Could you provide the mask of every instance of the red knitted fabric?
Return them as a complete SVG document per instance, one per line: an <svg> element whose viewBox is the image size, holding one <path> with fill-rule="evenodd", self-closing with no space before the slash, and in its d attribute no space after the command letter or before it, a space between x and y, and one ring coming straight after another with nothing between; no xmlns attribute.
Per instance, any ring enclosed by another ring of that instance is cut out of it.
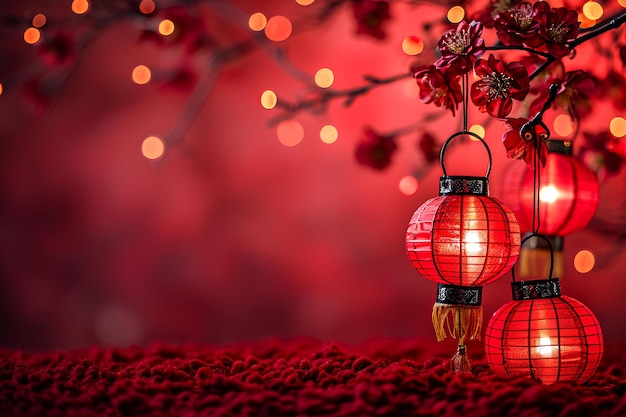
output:
<svg viewBox="0 0 626 417"><path fill-rule="evenodd" d="M496 376L482 360L473 358L472 373L450 373L448 358L439 357L418 342L370 342L358 347L347 348L310 340L299 339L286 342L277 341L220 348L195 345L118 349L104 348L37 354L8 351L0 352L0 416L310 416L441 416L445 417L542 416L626 416L625 381L626 363L622 355L607 356L599 371L583 386L563 382L545 386L526 378Z"/></svg>

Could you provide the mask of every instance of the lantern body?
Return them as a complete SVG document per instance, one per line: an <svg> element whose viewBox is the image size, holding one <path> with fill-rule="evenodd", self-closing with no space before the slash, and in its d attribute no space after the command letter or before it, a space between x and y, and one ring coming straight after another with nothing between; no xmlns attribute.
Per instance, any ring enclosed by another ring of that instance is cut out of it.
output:
<svg viewBox="0 0 626 417"><path fill-rule="evenodd" d="M487 327L485 339L485 348L488 361L495 372L502 375L521 374L540 379L545 385L560 381L570 381L582 383L589 379L599 365L603 352L603 338L599 322L591 310L576 299L565 296L558 297L518 300L511 301L495 312Z"/></svg>
<svg viewBox="0 0 626 417"><path fill-rule="evenodd" d="M599 187L594 173L571 155L553 152L547 154L546 165L540 168L539 185L539 229L538 233L550 236L565 236L584 228L590 221L594 215L598 205L599 195ZM533 200L534 196L533 171L522 164L517 164L508 174L504 184L505 194L511 199L510 203L517 216L523 231L529 231L533 229Z"/></svg>
<svg viewBox="0 0 626 417"><path fill-rule="evenodd" d="M436 282L460 286L481 286L500 278L513 266L519 255L520 231L517 221L512 211L496 199L483 195L446 195L430 199L417 209L410 220L406 235L406 250L408 258L420 274L425 278Z"/></svg>

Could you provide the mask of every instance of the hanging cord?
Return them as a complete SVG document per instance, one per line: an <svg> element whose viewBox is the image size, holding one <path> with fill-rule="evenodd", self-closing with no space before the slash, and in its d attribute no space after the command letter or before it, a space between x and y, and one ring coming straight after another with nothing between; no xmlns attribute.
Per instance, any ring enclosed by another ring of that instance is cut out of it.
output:
<svg viewBox="0 0 626 417"><path fill-rule="evenodd" d="M462 80L463 110L463 132L467 132L468 118L468 109L469 99L468 94L469 74L467 71L463 76Z"/></svg>
<svg viewBox="0 0 626 417"><path fill-rule="evenodd" d="M531 119L522 126L520 130L520 137L525 141L532 141L534 146L533 163L533 203L532 230L533 234L538 234L541 222L540 213L540 181L541 159L541 148L542 142L547 141L550 137L550 131L542 120L544 114L552 104L556 98L560 85L558 84L552 84L549 89L549 96L539 112ZM544 131L538 132L537 127L541 127Z"/></svg>

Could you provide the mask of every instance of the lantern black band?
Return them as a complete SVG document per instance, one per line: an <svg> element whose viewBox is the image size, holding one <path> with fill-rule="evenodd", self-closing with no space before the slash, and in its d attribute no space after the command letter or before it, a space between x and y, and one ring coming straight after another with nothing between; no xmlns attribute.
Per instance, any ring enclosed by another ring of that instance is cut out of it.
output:
<svg viewBox="0 0 626 417"><path fill-rule="evenodd" d="M543 280L536 280L516 282L511 282L513 300L522 300L561 297L560 283L558 278L553 279Z"/></svg>
<svg viewBox="0 0 626 417"><path fill-rule="evenodd" d="M488 196L488 179L485 177L459 176L442 176L440 179L440 187L439 196L456 195L475 195Z"/></svg>
<svg viewBox="0 0 626 417"><path fill-rule="evenodd" d="M460 286L444 284L438 284L437 303L474 306L480 306L482 299L482 287L474 286Z"/></svg>

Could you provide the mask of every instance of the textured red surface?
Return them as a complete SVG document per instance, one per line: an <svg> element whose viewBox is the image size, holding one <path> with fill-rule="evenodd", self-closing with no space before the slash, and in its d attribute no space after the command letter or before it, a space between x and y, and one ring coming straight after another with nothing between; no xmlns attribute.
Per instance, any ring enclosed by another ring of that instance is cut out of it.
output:
<svg viewBox="0 0 626 417"><path fill-rule="evenodd" d="M0 352L0 416L303 416L307 415L362 416L514 416L626 416L625 388L626 357L620 353L606 356L600 370L583 386L561 382L547 387L528 378L496 376L480 358L473 358L472 373L449 373L449 360L433 353L433 348L414 341L372 341L360 346L342 347L304 338L286 342L270 341L258 344L215 348L202 345L167 346L157 345L147 348L112 349L104 348L36 354L7 351Z"/></svg>

